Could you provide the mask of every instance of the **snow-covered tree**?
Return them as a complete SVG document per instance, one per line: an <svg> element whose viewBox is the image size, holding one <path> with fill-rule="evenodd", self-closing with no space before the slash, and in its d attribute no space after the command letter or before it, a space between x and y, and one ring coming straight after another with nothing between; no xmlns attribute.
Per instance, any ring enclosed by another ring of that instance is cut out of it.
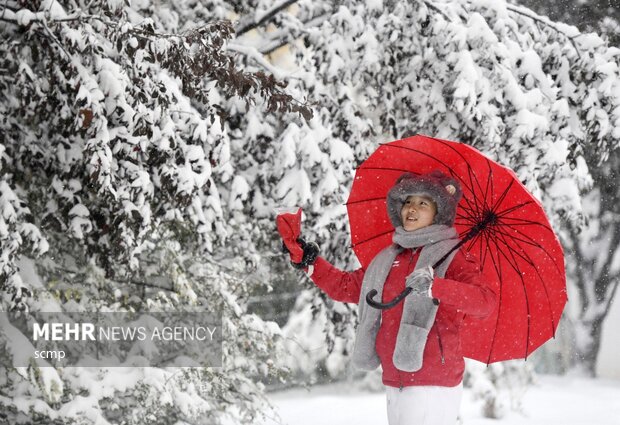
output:
<svg viewBox="0 0 620 425"><path fill-rule="evenodd" d="M339 3L332 13L315 27L304 27L299 39L286 45L289 54L297 57L298 68L295 73L301 80L292 82L296 86L305 86L311 101L315 99L320 106L316 118L351 149L345 166L361 162L378 143L411 134L424 133L471 144L514 170L535 196L542 199L556 228L584 229L585 217L580 196L591 187L593 180L592 167L607 160L618 144L620 120L616 87L618 79L618 51L594 34L580 34L576 28L550 21L527 9L502 2L474 1L378 1L363 4L345 1ZM320 191L322 180L315 182L311 176L305 186L305 178L296 178L281 198L289 204L306 202L314 234L322 243L325 256L341 265L353 265L352 252L341 242L348 241L346 218L342 205L329 204L330 198L321 198L320 208L315 208L317 196L310 198L308 188ZM309 164L304 155L312 148L304 143L289 167L292 177L301 164ZM313 17L312 6L300 2L299 16ZM349 188L352 175L346 172L336 179ZM334 344L348 351L351 345ZM308 316L302 304L299 313ZM295 325L298 330L301 322L295 318ZM319 145L321 152L329 151ZM352 323L350 316L344 322ZM594 283L590 277L588 287Z"/></svg>
<svg viewBox="0 0 620 425"><path fill-rule="evenodd" d="M552 20L558 22L564 22L576 26L583 32L594 32L609 39L611 45L619 46L620 40L620 4L612 0L565 0L553 3L539 0L519 0L515 2L530 8L540 15L548 16Z"/></svg>
<svg viewBox="0 0 620 425"><path fill-rule="evenodd" d="M566 359L567 362L583 362L587 371L595 375L598 351L601 343L601 329L617 290L620 280L620 261L618 251L620 244L620 196L618 190L620 155L616 141L616 148L609 151L586 150L583 154L592 176L592 187L590 191L583 191L588 227L582 233L578 227L569 225L566 232L565 243L569 255L569 272L576 287L577 299L580 305L572 317L576 344L576 356ZM523 0L519 3L528 5L541 14L547 14L553 19L575 25L586 31L594 30L610 40L610 44L617 45L620 40L620 5L604 0L558 2L551 8L549 3L532 0ZM597 112L607 104L607 92L601 100L596 92L591 97L590 115L605 117L606 113ZM617 75L617 68L611 63L606 66L602 66L592 74L611 82ZM601 130L604 135L611 133L607 125L601 125L592 119L592 128L588 129L593 141L600 137ZM620 135L615 133L614 138L618 140Z"/></svg>
<svg viewBox="0 0 620 425"><path fill-rule="evenodd" d="M232 12L215 2L206 5L220 10L189 18L169 3L66 0L6 1L0 5L0 268L1 310L64 311L178 311L201 307L223 316L223 368L191 370L135 368L126 374L120 369L53 368L33 360L29 368L7 368L0 379L2 419L12 423L115 423L121 416L126 423L205 423L219 423L225 416L247 424L266 406L260 379L277 379L284 369L272 360L278 358L278 329L245 311L249 287L238 276L244 260L231 257L225 265L213 255L231 232L225 208L229 198L221 195L219 184L226 179L230 157L229 124L222 104L232 98L241 111L257 105L268 113L290 113L286 119L293 122L312 118L311 110L284 90L285 84L264 72L245 71L238 63L230 41L236 32L228 20ZM0 358L10 359L16 335L5 322L0 330ZM35 273L28 269L28 257L38 256Z"/></svg>
<svg viewBox="0 0 620 425"><path fill-rule="evenodd" d="M591 152L585 155L591 160L592 177L594 181L592 191L584 193L584 208L589 225L581 232L573 226L568 226L566 234L566 246L569 257L568 269L574 285L578 304L571 317L574 330L576 348L574 357L568 360L583 365L586 372L594 376L596 372L597 359L601 342L602 327L620 286L620 193L619 184L620 150L616 148L608 160L602 163L591 157Z"/></svg>

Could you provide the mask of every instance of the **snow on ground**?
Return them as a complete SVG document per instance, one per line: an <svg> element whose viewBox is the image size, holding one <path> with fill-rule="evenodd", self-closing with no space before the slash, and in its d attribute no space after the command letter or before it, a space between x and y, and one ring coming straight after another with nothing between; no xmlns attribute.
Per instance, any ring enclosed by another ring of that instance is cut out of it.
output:
<svg viewBox="0 0 620 425"><path fill-rule="evenodd" d="M470 391L466 389L461 407L462 425L620 425L620 381L566 377L539 376L538 383L527 390L522 402L522 412L510 411L500 420L482 418L479 402L472 400ZM355 389L348 385L340 383L332 385L312 387L308 390L296 389L271 394L270 398L278 410L282 422L271 419L259 424L266 425L284 424L289 425L387 425L387 417L385 411L385 395L381 393L370 393Z"/></svg>

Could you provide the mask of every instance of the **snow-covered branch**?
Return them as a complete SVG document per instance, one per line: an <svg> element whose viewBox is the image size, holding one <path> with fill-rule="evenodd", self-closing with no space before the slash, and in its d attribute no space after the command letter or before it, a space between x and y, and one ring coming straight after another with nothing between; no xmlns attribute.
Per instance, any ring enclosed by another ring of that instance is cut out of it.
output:
<svg viewBox="0 0 620 425"><path fill-rule="evenodd" d="M95 15L82 12L73 12L69 14L53 15L46 11L35 13L27 9L20 9L16 13L4 8L0 5L0 12L1 10L0 20L20 26L26 27L36 24L41 24L44 26L66 23L85 23L91 21L97 21L105 25L110 28L118 28L122 25L121 32L148 39L161 38L167 38L184 39L194 34L206 34L214 31L215 28L230 21L223 21L213 22L178 34L161 32L152 29L148 30L133 26L126 22L122 23L118 21L114 21L102 15Z"/></svg>
<svg viewBox="0 0 620 425"><path fill-rule="evenodd" d="M259 50L264 56L272 53L276 50L290 43L305 32L307 34L308 29L320 27L322 23L329 19L333 12L331 11L311 18L309 20L302 22L303 28L302 34L295 34L289 29L279 31L274 34L270 32L265 36L269 37L265 40L265 44L261 46Z"/></svg>
<svg viewBox="0 0 620 425"><path fill-rule="evenodd" d="M530 19L552 29L557 32L567 37L570 41L579 57L581 56L580 50L575 41L575 39L581 35L577 28L564 24L553 22L546 18L537 15L530 10L524 7L507 3L506 6L507 10Z"/></svg>
<svg viewBox="0 0 620 425"><path fill-rule="evenodd" d="M265 58L263 54L254 47L249 46L233 42L226 43L226 50L244 54L254 60L257 64L273 74L276 78L281 79L286 79L285 73L274 66Z"/></svg>
<svg viewBox="0 0 620 425"><path fill-rule="evenodd" d="M240 25L236 31L236 36L238 37L262 25L272 19L276 14L290 6L300 0L284 0L279 3L277 3L267 10L262 13L258 14L252 19L242 20L242 22L246 21Z"/></svg>

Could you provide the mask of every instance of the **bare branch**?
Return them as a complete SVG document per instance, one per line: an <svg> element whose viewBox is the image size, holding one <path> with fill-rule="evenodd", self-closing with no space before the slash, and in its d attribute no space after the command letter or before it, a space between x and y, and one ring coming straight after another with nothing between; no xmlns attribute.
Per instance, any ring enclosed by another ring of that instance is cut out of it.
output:
<svg viewBox="0 0 620 425"><path fill-rule="evenodd" d="M272 65L269 61L265 59L262 53L255 48L231 42L226 45L226 50L232 51L243 54L251 58L261 66L273 74L276 78L281 79L287 79L283 72L276 67Z"/></svg>
<svg viewBox="0 0 620 425"><path fill-rule="evenodd" d="M142 287L147 287L152 288L159 289L171 292L177 292L171 287L166 287L148 283L144 281L137 281L129 279L124 279L121 283L126 283ZM55 266L53 270L58 270L69 274L78 275L83 274L79 271L70 269L60 266Z"/></svg>
<svg viewBox="0 0 620 425"><path fill-rule="evenodd" d="M297 2L299 0L284 0L282 3L275 5L264 14L260 19L256 19L242 26L236 30L236 36L238 37L267 22L273 18L277 13L286 8Z"/></svg>
<svg viewBox="0 0 620 425"><path fill-rule="evenodd" d="M558 28L557 24L552 22L547 19L544 19L535 14L529 13L528 14L529 10L522 7L506 4L507 9L512 12L531 19L538 23L550 28L559 33L563 35L569 39L575 50L579 58L581 59L581 55L578 47L575 42L575 38L581 35L580 33L573 36L569 35L564 31Z"/></svg>
<svg viewBox="0 0 620 425"><path fill-rule="evenodd" d="M603 317L605 317L609 311L620 281L620 273L611 274L611 270L613 266L613 260L620 244L620 229L614 228L612 230L612 239L610 244L610 248L615 248L613 252L609 252L609 255L603 266L601 274L602 275L596 283L595 288L600 290L602 296L603 296L605 304L605 312ZM610 294L606 298L605 294ZM611 285L611 291L608 290Z"/></svg>
<svg viewBox="0 0 620 425"><path fill-rule="evenodd" d="M43 12L33 13L32 17L28 20L29 24L35 22L40 23L44 26L70 22L85 22L93 20L98 21L111 28L117 28L120 23L106 19L99 15L93 15L82 13L73 13L61 18L51 18ZM183 33L177 34L148 31L138 28L130 28L127 32L133 35L144 39L161 38L171 38L184 39L190 33L209 31L211 26L217 25L222 21L215 21L199 27L191 29ZM0 17L0 21L11 23L20 26L24 26L17 18L15 13L11 11L6 17L7 8L3 8Z"/></svg>
<svg viewBox="0 0 620 425"><path fill-rule="evenodd" d="M452 20L447 14L440 9L440 8L429 1L425 1L424 3L429 9L433 10L438 13L442 15L446 20L451 22Z"/></svg>
<svg viewBox="0 0 620 425"><path fill-rule="evenodd" d="M569 233L572 244L573 254L575 258L575 262L582 266L577 268L576 274L578 279L577 285L576 285L579 292L580 299L582 303L582 311L584 311L589 304L589 300L586 289L586 284L585 269L590 270L589 266L586 269L586 259L580 247L580 238L573 226L569 226Z"/></svg>
<svg viewBox="0 0 620 425"><path fill-rule="evenodd" d="M45 30L49 36L65 55L67 60L71 61L71 56L66 50L59 40L55 36L52 32L47 25L45 21L41 21L41 23Z"/></svg>
<svg viewBox="0 0 620 425"><path fill-rule="evenodd" d="M267 55L284 46L289 44L297 38L295 35L288 33L285 36L280 38L272 37L270 41L266 45L259 49L262 54ZM303 22L304 29L308 28L312 28L321 24L331 16L331 12L329 13L325 13L312 18L305 22Z"/></svg>
<svg viewBox="0 0 620 425"><path fill-rule="evenodd" d="M606 304L605 317L606 317L610 310L613 301L619 286L620 286L620 274L617 273L613 276L612 280L613 280L611 293L610 294L607 305Z"/></svg>

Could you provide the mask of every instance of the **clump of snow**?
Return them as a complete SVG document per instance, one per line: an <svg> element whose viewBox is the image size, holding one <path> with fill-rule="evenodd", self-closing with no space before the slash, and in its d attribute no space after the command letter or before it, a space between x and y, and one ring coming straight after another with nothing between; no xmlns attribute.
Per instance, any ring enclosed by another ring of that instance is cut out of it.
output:
<svg viewBox="0 0 620 425"><path fill-rule="evenodd" d="M283 177L276 188L275 194L282 204L288 206L299 205L303 205L312 199L312 191L309 179L304 169L290 169Z"/></svg>
<svg viewBox="0 0 620 425"><path fill-rule="evenodd" d="M234 177L231 188L228 206L230 210L243 210L245 202L248 198L249 193L251 189L246 179L242 176L239 175Z"/></svg>

